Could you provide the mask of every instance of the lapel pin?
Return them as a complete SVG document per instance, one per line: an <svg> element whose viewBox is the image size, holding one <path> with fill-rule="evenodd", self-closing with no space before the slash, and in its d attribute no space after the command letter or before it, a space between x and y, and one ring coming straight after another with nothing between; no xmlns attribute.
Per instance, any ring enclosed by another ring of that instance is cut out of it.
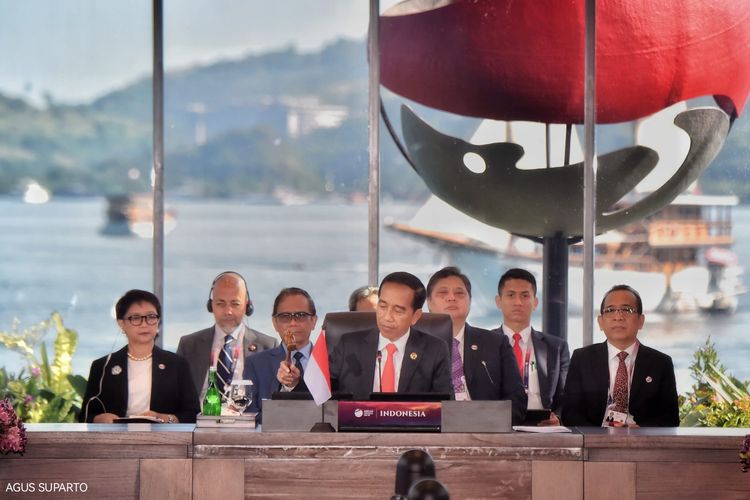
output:
<svg viewBox="0 0 750 500"><path fill-rule="evenodd" d="M160 370L164 370L166 368L165 365L166 364L160 363L158 366L158 367Z"/></svg>
<svg viewBox="0 0 750 500"><path fill-rule="evenodd" d="M478 346L475 344L473 344L470 346L471 350L476 351L478 350Z"/></svg>
<svg viewBox="0 0 750 500"><path fill-rule="evenodd" d="M416 360L418 356L417 353L413 352L410 355L410 359L412 360Z"/></svg>
<svg viewBox="0 0 750 500"><path fill-rule="evenodd" d="M257 345L255 344L250 344L248 347L248 351L253 352L255 352L257 349Z"/></svg>
<svg viewBox="0 0 750 500"><path fill-rule="evenodd" d="M114 365L111 370L111 374L116 376L122 373L122 368L118 365Z"/></svg>
<svg viewBox="0 0 750 500"><path fill-rule="evenodd" d="M654 379L650 376L647 376L645 379L646 383L651 383L653 380Z"/></svg>

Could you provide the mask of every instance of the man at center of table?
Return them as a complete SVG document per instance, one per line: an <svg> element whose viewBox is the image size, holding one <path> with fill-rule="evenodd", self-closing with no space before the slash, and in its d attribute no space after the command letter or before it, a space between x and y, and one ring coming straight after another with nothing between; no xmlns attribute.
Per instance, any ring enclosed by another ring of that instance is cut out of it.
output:
<svg viewBox="0 0 750 500"><path fill-rule="evenodd" d="M372 392L429 393L453 395L450 369L451 365L448 347L446 342L412 327L421 316L426 296L425 287L417 277L407 272L394 272L385 277L379 287L380 293L376 311L377 328L349 333L342 336L331 357L331 381L334 392L352 395L355 400L367 400Z"/></svg>

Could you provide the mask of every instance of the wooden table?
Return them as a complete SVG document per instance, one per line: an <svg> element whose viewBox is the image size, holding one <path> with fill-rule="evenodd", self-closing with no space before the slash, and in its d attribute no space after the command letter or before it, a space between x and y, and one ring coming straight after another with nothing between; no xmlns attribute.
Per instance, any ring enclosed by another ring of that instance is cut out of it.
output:
<svg viewBox="0 0 750 500"><path fill-rule="evenodd" d="M0 456L0 497L5 498L183 499L300 498L389 498L394 489L396 462L404 451L414 448L426 449L435 459L438 479L447 486L453 499L488 498L526 499L531 498L587 499L650 498L750 498L750 475L739 472L738 451L747 429L616 429L582 428L568 434L352 433L267 433L242 429L195 429L193 425L108 424L27 424L29 442L25 456ZM14 493L12 488L35 487L35 492Z"/></svg>

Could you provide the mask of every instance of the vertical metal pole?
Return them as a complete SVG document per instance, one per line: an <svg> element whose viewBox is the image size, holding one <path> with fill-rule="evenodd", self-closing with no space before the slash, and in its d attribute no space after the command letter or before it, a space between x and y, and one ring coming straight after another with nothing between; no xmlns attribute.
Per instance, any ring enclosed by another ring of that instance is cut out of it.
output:
<svg viewBox="0 0 750 500"><path fill-rule="evenodd" d="M582 344L586 346L593 342L593 313L594 309L593 294L594 272L594 243L596 211L596 159L595 136L596 112L596 69L595 65L596 49L596 0L586 0L585 27L585 79L584 88L585 94L584 117L585 148L584 163L584 187L583 234L584 258L583 266L584 278L584 288L582 318L583 322Z"/></svg>
<svg viewBox="0 0 750 500"><path fill-rule="evenodd" d="M153 198L153 239L153 256L152 260L153 282L153 291L164 307L164 169L163 164L164 146L163 87L164 78L163 59L163 0L153 0L152 4L153 52L153 85L152 90L153 112L153 171L154 175ZM158 346L163 346L163 335L159 335L156 341Z"/></svg>
<svg viewBox="0 0 750 500"><path fill-rule="evenodd" d="M568 275L569 257L568 241L560 234L550 237L546 235L543 239L543 283L542 292L543 314L543 331L548 334L554 335L567 340ZM545 138L546 168L551 168L551 130L550 123L545 123Z"/></svg>
<svg viewBox="0 0 750 500"><path fill-rule="evenodd" d="M544 249L543 254L543 286L542 290L543 312L543 332L567 340L568 333L567 328L569 251L568 242L560 233L554 236L543 238Z"/></svg>
<svg viewBox="0 0 750 500"><path fill-rule="evenodd" d="M380 174L379 170L380 104L380 95L379 91L380 81L379 22L379 0L370 0L368 49L369 71L368 156L369 171L368 194L368 283L373 286L377 286L379 279L379 217Z"/></svg>

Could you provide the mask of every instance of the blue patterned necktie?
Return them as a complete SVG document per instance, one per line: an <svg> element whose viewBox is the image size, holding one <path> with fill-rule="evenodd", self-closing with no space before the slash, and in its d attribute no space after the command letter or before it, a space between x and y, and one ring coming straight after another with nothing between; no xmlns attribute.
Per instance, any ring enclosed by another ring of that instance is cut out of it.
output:
<svg viewBox="0 0 750 500"><path fill-rule="evenodd" d="M217 364L217 375L219 379L220 391L225 392L226 388L231 384L232 378L232 349L231 344L233 339L231 335L225 335L223 348L220 352Z"/></svg>
<svg viewBox="0 0 750 500"><path fill-rule="evenodd" d="M297 384L293 390L293 392L308 392L308 389L304 380L304 369L302 365L301 360L304 355L300 352L295 352L294 357L295 361L294 362L300 373L300 378Z"/></svg>

